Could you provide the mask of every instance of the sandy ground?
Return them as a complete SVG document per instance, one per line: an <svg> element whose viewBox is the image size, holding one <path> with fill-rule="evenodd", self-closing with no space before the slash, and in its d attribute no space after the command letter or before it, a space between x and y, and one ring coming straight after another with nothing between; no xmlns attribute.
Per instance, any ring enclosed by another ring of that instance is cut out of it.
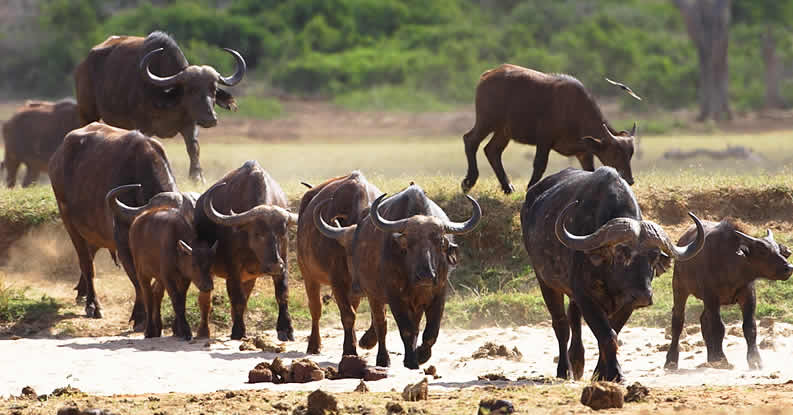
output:
<svg viewBox="0 0 793 415"><path fill-rule="evenodd" d="M91 394L103 395L175 392L202 393L225 389L313 390L319 388L336 392L352 391L359 381L354 379L326 380L304 384L247 384L247 372L260 361L273 359L275 354L239 350L240 341L222 340L185 342L174 338L144 339L138 334L131 337L111 337L60 339L25 339L0 341L0 396L18 395L23 386L29 385L42 393L69 384ZM691 351L681 351L679 370L671 372L663 370L665 355L660 346L669 344L662 329L646 328L626 328L621 335L620 358L628 384L637 381L651 387L782 383L793 378L793 365L788 364L793 348L790 325L776 324L774 340L776 350L760 350L766 366L760 371L749 371L745 357L746 345L738 330L727 328L732 334L725 337L725 351L735 370L723 370L696 367L705 361L705 347L695 345L702 339L699 333L689 335L683 342ZM490 373L503 373L514 385L519 376L535 378L541 375L549 377L555 372L556 344L551 327L522 327L472 330L442 330L431 359L424 367L435 365L441 378L430 380L430 390L440 391L492 384L507 384L502 381L478 381L478 376ZM405 384L424 378L423 371L413 371L402 367L402 346L397 333L393 330L387 338L393 365L386 379L367 383L372 391L401 390ZM343 332L338 329L323 329L323 354L309 357L322 366L335 365L340 359ZM472 359L471 354L488 340L511 348L516 347L524 354L520 362L502 358ZM285 361L305 357L305 341L286 343L287 352L280 355ZM596 354L594 338L584 327L587 358L586 375L594 369ZM375 351L362 351L362 355L371 363L375 361ZM770 335L762 328L758 341ZM303 340L308 333L300 331L296 337ZM265 333L275 340L274 333Z"/></svg>

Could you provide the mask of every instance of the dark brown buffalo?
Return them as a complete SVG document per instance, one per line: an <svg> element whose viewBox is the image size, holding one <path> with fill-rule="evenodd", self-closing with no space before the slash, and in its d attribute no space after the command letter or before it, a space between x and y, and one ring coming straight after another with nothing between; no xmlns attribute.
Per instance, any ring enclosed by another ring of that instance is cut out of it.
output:
<svg viewBox="0 0 793 415"><path fill-rule="evenodd" d="M27 187L36 181L40 174L47 172L49 159L61 143L68 132L81 126L76 103L73 99L64 99L56 102L40 101L28 101L14 113L2 128L5 147L5 159L2 164L6 171L6 183L8 187L14 187L16 183L17 171L21 164L26 164L26 173L21 186Z"/></svg>
<svg viewBox="0 0 793 415"><path fill-rule="evenodd" d="M136 195L127 193L120 199L125 203L133 205L145 203L157 193L175 191L176 187L165 151L159 142L136 131L128 131L96 122L67 134L63 143L53 155L49 164L49 175L62 220L77 252L82 272L77 297L86 296L86 315L101 318L101 306L94 290L94 255L100 247L116 252L136 290L136 299L131 320L139 327L144 323L145 313L133 267L128 245L124 237L128 228L114 224L113 217L105 198L109 191L121 185L136 183L142 185Z"/></svg>
<svg viewBox="0 0 793 415"><path fill-rule="evenodd" d="M404 367L416 369L431 357L431 349L437 339L444 308L450 274L458 262L458 248L452 236L471 232L480 222L481 210L477 202L469 196L473 212L472 217L464 223L451 222L443 210L427 197L420 187L412 185L385 201L383 194L374 201L368 214L356 225L332 227L323 220L321 206L314 210L315 223L323 235L336 240L345 248L349 258L348 266L352 273L354 284L358 283L367 297L371 308L373 329L369 329L358 344L368 349L379 343L376 365L389 367L390 361L385 341L387 331L385 305L388 304L396 322L405 348ZM354 318L353 314L342 320L345 332L344 352L355 351ZM416 347L421 319L427 317L421 346Z"/></svg>
<svg viewBox="0 0 793 415"><path fill-rule="evenodd" d="M211 274L211 267L217 248L217 242L211 246L197 238L193 222L193 203L185 203L182 194L175 192L166 192L154 196L146 206L131 208L113 197L115 216L124 222L132 222L129 231L129 246L135 269L135 277L138 281L146 311L145 337L159 337L163 328L160 313L163 291L167 291L171 300L175 317L173 328L174 335L189 340L193 337L185 316L186 295L191 281L202 292L211 293L213 286ZM152 278L157 282L153 289Z"/></svg>
<svg viewBox="0 0 793 415"><path fill-rule="evenodd" d="M560 74L547 74L514 65L504 64L482 74L476 90L476 119L474 127L463 136L468 165L468 170L461 187L466 193L476 184L479 174L475 157L480 144L492 131L493 135L484 150L505 194L515 191L509 180L500 159L510 139L537 147L529 187L539 181L546 169L550 151L554 150L564 156L576 156L584 170L594 171L594 154L605 165L614 167L629 184L634 184L630 163L634 150L634 139L636 135L636 125L629 131L617 131L609 125L597 103L581 82L572 76Z"/></svg>
<svg viewBox="0 0 793 415"><path fill-rule="evenodd" d="M212 105L216 104L227 109L237 108L233 97L217 85L233 86L241 81L246 71L245 61L235 50L224 49L235 57L238 69L231 77L223 77L211 66L189 65L178 45L170 36L161 32L153 32L146 37L112 36L94 47L76 69L74 74L80 117L84 124L101 119L107 124L122 128L137 129L146 134L166 138L181 134L184 140L190 160L190 178L203 181L203 177L199 159L198 126L208 128L217 125L217 117Z"/></svg>
<svg viewBox="0 0 793 415"><path fill-rule="evenodd" d="M209 244L219 241L218 253L212 269L213 275L226 279L226 286L232 309L233 324L231 338L240 339L246 335L244 315L249 297L259 276L268 275L272 276L279 313L276 326L278 338L283 341L295 339L288 309L288 295L287 232L289 226L296 225L298 217L287 210L287 198L278 183L255 161L248 161L243 166L228 173L198 199L195 220L199 238ZM202 293L199 299L202 313L202 320L198 335L203 337L209 335L207 318L211 307L211 296L207 293Z"/></svg>
<svg viewBox="0 0 793 415"><path fill-rule="evenodd" d="M321 341L319 333L319 323L322 307L320 289L322 285L330 285L343 321L354 317L358 302L351 303L348 294L351 288L352 279L348 268L345 250L339 243L323 236L314 224L313 214L318 205L324 203L322 215L328 222L336 218L342 226L358 224L371 203L381 192L358 171L354 171L349 175L328 180L306 192L301 200L297 230L297 260L304 281L312 319L312 328L308 343L307 354L318 354L321 347ZM353 346L350 350L345 348L344 355L355 355L355 339L344 341L344 346ZM345 330L345 336L352 335Z"/></svg>
<svg viewBox="0 0 793 415"><path fill-rule="evenodd" d="M672 338L665 365L669 369L677 369L679 354L678 342L684 324L685 310L687 298L692 295L704 302L704 309L700 318L702 333L706 344L708 362L728 364L722 346L725 330L720 314L720 306L739 303L743 316L743 331L747 344L747 361L751 369L762 369L762 361L757 348L756 339L757 330L755 321L756 299L754 281L759 278L780 281L788 280L793 272L793 266L786 259L791 255L788 248L776 242L770 229L763 238L755 238L744 233L742 228L728 219L718 223L705 221L706 248L690 261L674 265L673 288L674 301L672 317ZM688 243L694 236L694 231L690 229L680 239L679 243Z"/></svg>
<svg viewBox="0 0 793 415"><path fill-rule="evenodd" d="M552 324L559 346L557 377L581 379L584 367L584 349L581 336L581 320L582 316L598 341L600 356L594 373L600 379L620 381L623 376L617 357L617 336L635 309L653 304L651 282L654 276L662 274L671 263L671 257L680 262L690 259L706 244L701 222L692 214L698 230L696 240L683 247L675 246L663 229L655 223L643 220L639 205L630 187L612 167L601 167L592 172L569 168L545 178L529 189L520 215L524 242L546 305L552 317ZM565 315L564 295L569 298L569 309ZM566 346L572 329L572 340L569 351Z"/></svg>

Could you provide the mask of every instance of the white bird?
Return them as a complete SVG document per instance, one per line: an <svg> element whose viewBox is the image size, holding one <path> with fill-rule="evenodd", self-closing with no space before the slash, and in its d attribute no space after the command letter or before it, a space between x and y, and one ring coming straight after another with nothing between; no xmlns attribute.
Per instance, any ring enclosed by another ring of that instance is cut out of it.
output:
<svg viewBox="0 0 793 415"><path fill-rule="evenodd" d="M635 93L629 87L624 84L611 80L610 79L606 77L605 80L610 83L619 87L626 91L630 95L638 100L642 100L642 98L640 97Z"/></svg>

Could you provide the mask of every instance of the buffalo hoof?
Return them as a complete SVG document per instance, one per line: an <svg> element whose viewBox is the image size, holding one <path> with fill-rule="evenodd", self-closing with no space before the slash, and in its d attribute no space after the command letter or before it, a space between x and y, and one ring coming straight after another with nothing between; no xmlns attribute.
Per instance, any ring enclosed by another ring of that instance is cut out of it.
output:
<svg viewBox="0 0 793 415"><path fill-rule="evenodd" d="M763 367L762 360L759 355L755 356L750 356L748 359L748 363L751 370L761 370Z"/></svg>
<svg viewBox="0 0 793 415"><path fill-rule="evenodd" d="M210 333L208 327L201 327L203 328L199 328L196 335L196 338L208 338L210 337Z"/></svg>
<svg viewBox="0 0 793 415"><path fill-rule="evenodd" d="M463 193L467 193L473 188L476 183L476 180L468 179L470 178L466 178L462 181L461 186L461 188Z"/></svg>
<svg viewBox="0 0 793 415"><path fill-rule="evenodd" d="M76 304L81 305L86 303L86 295L84 294L78 294L75 299Z"/></svg>
<svg viewBox="0 0 793 415"><path fill-rule="evenodd" d="M87 317L92 318L101 319L103 316L100 308L93 304L87 304L85 308L86 316Z"/></svg>
<svg viewBox="0 0 793 415"><path fill-rule="evenodd" d="M378 355L376 361L376 365L380 367L390 367L390 358L386 352L382 357L378 352Z"/></svg>
<svg viewBox="0 0 793 415"><path fill-rule="evenodd" d="M133 326L133 332L140 333L140 332L144 332L145 328L145 322L141 321L142 322L135 322Z"/></svg>
<svg viewBox="0 0 793 415"><path fill-rule="evenodd" d="M418 363L419 364L423 364L427 362L430 358L431 356L431 346L426 346L425 344L421 344L416 350L416 355Z"/></svg>
<svg viewBox="0 0 793 415"><path fill-rule="evenodd" d="M664 366L664 369L667 370L677 370L678 368L678 362L674 361L667 361Z"/></svg>
<svg viewBox="0 0 793 415"><path fill-rule="evenodd" d="M181 332L179 336L175 336L175 337L179 337L185 339L183 340L188 341L192 340L193 337L191 332L188 328L185 332L183 329L182 334Z"/></svg>
<svg viewBox="0 0 793 415"><path fill-rule="evenodd" d="M515 190L514 186L510 183L505 184L507 185L502 184L501 187L502 190L504 194L510 194L514 192Z"/></svg>
<svg viewBox="0 0 793 415"><path fill-rule="evenodd" d="M419 369L419 365L417 360L415 358L413 359L408 359L406 358L403 362L404 367L413 370Z"/></svg>
<svg viewBox="0 0 793 415"><path fill-rule="evenodd" d="M292 330L287 331L283 331L279 330L278 332L277 330L277 337L279 341L295 341L294 337L293 332Z"/></svg>
<svg viewBox="0 0 793 415"><path fill-rule="evenodd" d="M360 348L367 349L372 349L378 342L375 330L369 328L359 340L358 344Z"/></svg>
<svg viewBox="0 0 793 415"><path fill-rule="evenodd" d="M192 170L189 175L191 180L195 183L200 184L205 184L205 180L203 176L203 174L201 170Z"/></svg>

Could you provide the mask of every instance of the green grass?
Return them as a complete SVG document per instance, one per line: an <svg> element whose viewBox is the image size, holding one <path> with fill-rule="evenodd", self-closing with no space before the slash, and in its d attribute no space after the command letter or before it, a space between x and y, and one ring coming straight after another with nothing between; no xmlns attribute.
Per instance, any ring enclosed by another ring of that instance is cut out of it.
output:
<svg viewBox="0 0 793 415"><path fill-rule="evenodd" d="M351 91L334 97L332 102L344 108L355 111L404 111L409 112L442 111L453 109L456 105L439 99L437 95L425 91L415 90L401 86L384 85L362 90Z"/></svg>
<svg viewBox="0 0 793 415"><path fill-rule="evenodd" d="M11 189L4 187L0 187L0 223L13 224L36 225L54 221L58 219L59 215L54 195L50 187L41 185L23 189L19 188Z"/></svg>
<svg viewBox="0 0 793 415"><path fill-rule="evenodd" d="M36 296L27 295L28 288L17 288L7 285L2 274L0 274L0 324L16 323L24 320L29 321L33 321L57 314L61 306L56 300L46 295Z"/></svg>

